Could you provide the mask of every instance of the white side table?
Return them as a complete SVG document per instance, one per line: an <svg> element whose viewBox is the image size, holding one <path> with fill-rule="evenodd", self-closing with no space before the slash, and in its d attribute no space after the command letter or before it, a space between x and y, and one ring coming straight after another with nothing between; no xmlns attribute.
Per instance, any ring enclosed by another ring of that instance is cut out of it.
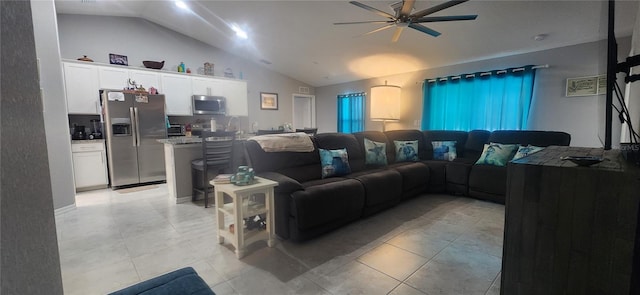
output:
<svg viewBox="0 0 640 295"><path fill-rule="evenodd" d="M253 185L239 186L232 184L215 184L211 180L215 193L215 204L217 212L218 234L218 241L221 245L226 237L232 244L235 248L236 256L241 259L245 254L244 247L260 240L267 240L268 246L273 248L274 242L274 215L273 211L274 205L274 188L279 183L263 178L255 177L256 181ZM260 214L266 214L266 230L255 230L245 231L243 221L244 217L254 216ZM265 194L265 199L264 203L249 201L252 195L261 193ZM229 226L225 224L225 215L233 216L234 222L234 233L230 231ZM233 201L229 203L224 203L224 194L229 195Z"/></svg>

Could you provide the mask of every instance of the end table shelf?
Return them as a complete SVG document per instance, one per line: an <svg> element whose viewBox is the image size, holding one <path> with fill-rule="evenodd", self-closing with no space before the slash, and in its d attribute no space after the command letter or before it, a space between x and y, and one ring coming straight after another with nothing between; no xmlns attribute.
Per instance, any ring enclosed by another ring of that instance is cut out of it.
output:
<svg viewBox="0 0 640 295"><path fill-rule="evenodd" d="M273 202L274 194L273 189L278 183L264 178L256 177L256 183L245 186L237 186L233 184L220 184L210 183L214 186L218 228L218 241L222 244L226 238L235 248L236 256L241 259L245 254L244 247L258 241L265 240L270 248L274 245L275 237L273 220L274 216L273 208L274 208ZM243 222L244 218L262 214L266 215L266 229L262 230L257 229L249 230L245 229ZM264 203L254 201L249 199L255 194L265 194ZM225 224L225 215L233 218L234 232L229 231L229 225ZM224 203L224 195L228 195L232 200L228 203Z"/></svg>

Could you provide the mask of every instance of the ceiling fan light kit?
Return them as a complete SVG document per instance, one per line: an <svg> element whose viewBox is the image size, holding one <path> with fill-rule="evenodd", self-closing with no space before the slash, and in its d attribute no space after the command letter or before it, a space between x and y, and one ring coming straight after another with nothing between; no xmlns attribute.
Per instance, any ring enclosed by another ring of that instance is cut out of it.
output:
<svg viewBox="0 0 640 295"><path fill-rule="evenodd" d="M370 34L394 27L397 27L392 38L392 42L396 42L399 38L404 28L408 27L429 35L436 37L440 35L440 33L421 24L422 23L452 21L473 20L477 19L477 15L437 16L431 17L427 16L432 14L459 4L469 1L470 0L452 0L411 14L414 9L415 0L404 0L404 1L393 3L390 6L395 13L394 15L388 13L362 3L355 1L350 1L349 3L372 12L388 19L381 21L367 21L334 23L334 25L363 24L385 24L385 26L366 33L364 35Z"/></svg>

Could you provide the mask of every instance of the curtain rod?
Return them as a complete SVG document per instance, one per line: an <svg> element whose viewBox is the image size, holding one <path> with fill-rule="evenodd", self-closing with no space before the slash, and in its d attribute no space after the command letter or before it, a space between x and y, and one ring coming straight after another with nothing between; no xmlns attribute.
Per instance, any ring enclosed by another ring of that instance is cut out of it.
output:
<svg viewBox="0 0 640 295"><path fill-rule="evenodd" d="M436 78L427 80L427 82L446 81L450 79L454 80L459 79L463 76L466 78L470 78L475 77L475 74L463 74L465 75L461 75L446 77ZM549 68L549 64L542 64L544 65L540 65L532 66L532 69ZM512 72L516 72L525 70L524 66L519 68L514 68L513 67ZM478 75L483 76L491 75L493 73L489 72L482 72ZM502 74L507 72L507 70L499 70L495 73L498 74ZM424 81L420 81L420 83L424 83Z"/></svg>

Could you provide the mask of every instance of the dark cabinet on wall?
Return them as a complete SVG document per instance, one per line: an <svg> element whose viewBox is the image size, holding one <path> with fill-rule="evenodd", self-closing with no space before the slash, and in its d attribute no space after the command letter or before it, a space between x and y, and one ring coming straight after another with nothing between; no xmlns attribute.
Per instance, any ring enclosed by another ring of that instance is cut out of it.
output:
<svg viewBox="0 0 640 295"><path fill-rule="evenodd" d="M638 294L638 279L640 275L638 261L640 253L638 239L638 215L640 200L640 168L626 163L618 150L604 151L600 149L554 146L509 164L506 206L506 217L502 272L501 294ZM588 167L580 167L569 161L561 161L562 156L600 156L605 158L604 162Z"/></svg>

